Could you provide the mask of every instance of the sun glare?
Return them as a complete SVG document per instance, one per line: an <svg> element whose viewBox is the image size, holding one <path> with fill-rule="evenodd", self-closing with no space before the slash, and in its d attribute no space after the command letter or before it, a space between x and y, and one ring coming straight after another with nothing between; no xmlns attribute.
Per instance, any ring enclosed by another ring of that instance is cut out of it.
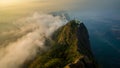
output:
<svg viewBox="0 0 120 68"><path fill-rule="evenodd" d="M9 6L14 5L20 2L20 0L0 0L0 6Z"/></svg>

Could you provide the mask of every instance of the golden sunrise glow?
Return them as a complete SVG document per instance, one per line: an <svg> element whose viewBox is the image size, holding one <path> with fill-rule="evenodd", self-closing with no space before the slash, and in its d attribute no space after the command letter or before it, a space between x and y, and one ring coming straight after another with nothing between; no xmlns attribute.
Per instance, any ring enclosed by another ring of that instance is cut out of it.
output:
<svg viewBox="0 0 120 68"><path fill-rule="evenodd" d="M9 6L17 4L21 2L21 0L0 0L0 6Z"/></svg>

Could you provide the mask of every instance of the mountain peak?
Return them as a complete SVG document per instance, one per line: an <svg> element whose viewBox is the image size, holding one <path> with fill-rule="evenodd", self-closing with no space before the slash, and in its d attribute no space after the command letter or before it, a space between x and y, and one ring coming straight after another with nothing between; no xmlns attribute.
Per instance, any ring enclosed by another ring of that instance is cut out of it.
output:
<svg viewBox="0 0 120 68"><path fill-rule="evenodd" d="M84 24L77 20L72 20L65 25L61 27L56 31L53 33L52 38L52 42L51 44L52 46L49 51L42 55L38 55L39 57L35 59L31 65L30 64L30 68L37 68L35 67L40 68L97 68L96 65L96 63L92 54L90 46L89 37L87 29ZM46 43L48 43L47 41Z"/></svg>

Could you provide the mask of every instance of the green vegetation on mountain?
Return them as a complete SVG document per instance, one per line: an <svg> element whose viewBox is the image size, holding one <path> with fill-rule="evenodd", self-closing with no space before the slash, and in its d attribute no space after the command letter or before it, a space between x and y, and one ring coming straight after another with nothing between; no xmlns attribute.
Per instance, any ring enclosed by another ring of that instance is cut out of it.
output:
<svg viewBox="0 0 120 68"><path fill-rule="evenodd" d="M78 22L80 21L73 20L69 22L65 25L61 27L56 31L55 31L51 37L53 39L47 39L46 42L47 45L51 45L50 49L48 51L41 55L42 54L38 55L37 55L36 59L30 64L29 68L96 68L96 64L94 60L94 58L92 54L90 49L89 38L87 30L83 23Z"/></svg>

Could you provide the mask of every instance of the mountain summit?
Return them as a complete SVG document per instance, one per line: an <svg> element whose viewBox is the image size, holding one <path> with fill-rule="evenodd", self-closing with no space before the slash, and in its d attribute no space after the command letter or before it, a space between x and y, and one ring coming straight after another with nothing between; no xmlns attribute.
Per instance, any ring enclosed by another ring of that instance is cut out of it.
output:
<svg viewBox="0 0 120 68"><path fill-rule="evenodd" d="M47 45L51 45L50 49L45 53L41 55L37 55L36 59L30 64L29 68L97 68L96 63L94 59L94 57L91 51L90 45L88 32L87 29L84 24L79 21L75 20L73 20L69 22L65 25L61 27L56 31L55 31L51 37L53 39L47 39L46 42Z"/></svg>

